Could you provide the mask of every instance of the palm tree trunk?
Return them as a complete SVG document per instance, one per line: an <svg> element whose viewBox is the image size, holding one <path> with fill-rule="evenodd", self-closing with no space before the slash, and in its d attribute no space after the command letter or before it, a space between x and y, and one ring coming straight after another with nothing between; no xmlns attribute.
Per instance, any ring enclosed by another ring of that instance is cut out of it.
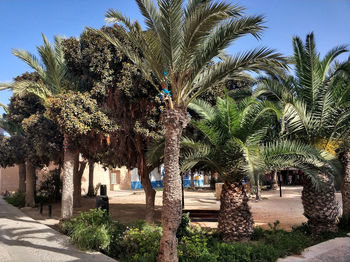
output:
<svg viewBox="0 0 350 262"><path fill-rule="evenodd" d="M35 205L35 182L36 178L35 169L32 164L31 161L28 160L26 163L26 188L25 205L28 207L34 207Z"/></svg>
<svg viewBox="0 0 350 262"><path fill-rule="evenodd" d="M224 241L229 242L234 241L249 240L253 232L253 227L254 223L253 219L248 202L249 199L245 192L244 187L240 184L235 182L230 184L225 183L222 188L220 200L221 202L220 206L220 210L218 218L218 229Z"/></svg>
<svg viewBox="0 0 350 262"><path fill-rule="evenodd" d="M323 186L317 190L310 178L304 176L304 184L302 192L302 201L304 209L304 215L308 220L308 224L310 231L314 234L318 234L322 232L330 231L334 232L338 230L336 224L339 212L339 208L335 196L335 190L334 186L332 182L327 176L323 174L321 178Z"/></svg>
<svg viewBox="0 0 350 262"><path fill-rule="evenodd" d="M21 163L18 165L19 169L19 183L18 190L21 192L26 192L26 165L25 163Z"/></svg>
<svg viewBox="0 0 350 262"><path fill-rule="evenodd" d="M342 159L344 170L343 179L341 189L342 199L343 213L342 217L346 222L350 224L350 149L343 154Z"/></svg>
<svg viewBox="0 0 350 262"><path fill-rule="evenodd" d="M261 200L261 188L260 184L259 175L256 179L256 191L255 193L257 202L259 200Z"/></svg>
<svg viewBox="0 0 350 262"><path fill-rule="evenodd" d="M88 191L87 195L90 197L93 197L94 195L94 186L93 182L94 178L94 163L93 161L89 161L89 180Z"/></svg>
<svg viewBox="0 0 350 262"><path fill-rule="evenodd" d="M64 138L64 154L63 173L62 177L63 181L62 192L61 217L64 219L68 219L72 217L73 215L73 194L74 188L73 181L74 165L74 161L77 153L69 148L68 136L65 133Z"/></svg>
<svg viewBox="0 0 350 262"><path fill-rule="evenodd" d="M161 239L158 260L160 262L178 262L177 247L177 242L176 233L181 219L182 209L182 200L181 181L179 165L180 142L180 138L182 131L186 126L190 120L185 109L181 108L175 108L173 109L167 109L163 115L163 120L166 130L165 138L164 161L165 174L163 181L164 185L163 196L162 221L163 235Z"/></svg>

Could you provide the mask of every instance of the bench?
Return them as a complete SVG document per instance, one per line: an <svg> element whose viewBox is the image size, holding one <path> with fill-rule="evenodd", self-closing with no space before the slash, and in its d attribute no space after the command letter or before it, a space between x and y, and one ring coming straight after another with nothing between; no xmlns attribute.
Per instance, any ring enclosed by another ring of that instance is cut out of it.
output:
<svg viewBox="0 0 350 262"><path fill-rule="evenodd" d="M202 210L194 209L186 209L188 210L183 210L183 213L189 213L189 218L190 216L191 221L196 222L217 222L218 220L218 216L219 210L206 210L200 209Z"/></svg>

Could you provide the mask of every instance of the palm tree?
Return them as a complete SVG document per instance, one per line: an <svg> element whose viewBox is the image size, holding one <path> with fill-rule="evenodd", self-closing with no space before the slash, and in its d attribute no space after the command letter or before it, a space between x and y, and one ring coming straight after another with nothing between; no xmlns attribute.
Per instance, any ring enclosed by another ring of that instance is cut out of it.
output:
<svg viewBox="0 0 350 262"><path fill-rule="evenodd" d="M67 73L67 69L64 57L64 54L61 43L61 39L57 37L54 38L54 44L52 47L46 36L42 35L44 44L36 48L40 56L41 61L32 54L24 50L14 49L12 53L30 66L38 75L40 80L36 81L26 80L16 81L10 85L14 92L14 93L20 95L30 93L37 95L45 101L48 98L64 92L68 89L73 89L75 87L70 80ZM63 174L62 203L61 214L62 218L70 218L73 214L73 175L74 159L76 152L72 151L69 146L69 137L65 135L64 138L64 157ZM31 163L27 163L27 171L32 165Z"/></svg>
<svg viewBox="0 0 350 262"><path fill-rule="evenodd" d="M347 100L343 100L347 93L346 89L337 87L334 83L339 70L332 70L332 65L337 56L347 51L346 46L338 46L329 51L322 60L316 49L313 33L307 35L305 45L299 37L293 37L294 54L292 58L295 68L295 76L284 76L279 79L270 78L262 79L260 86L255 91L255 96L281 101L282 107L282 134L301 141L336 156L336 150L349 133L348 125L350 118L350 112ZM328 230L335 231L338 212L338 206L335 197L335 191L332 178L329 174L320 174L320 179L324 181L323 185L319 190L310 179L305 179L302 197L304 208L304 214L308 219L308 223L312 232L317 233Z"/></svg>
<svg viewBox="0 0 350 262"><path fill-rule="evenodd" d="M208 168L215 172L219 173L224 181L224 185L222 190L220 211L218 219L218 229L224 241L248 240L253 232L253 220L248 204L248 198L241 182L243 178L248 177L252 181L258 179L259 174L272 170L277 170L290 167L303 167L307 175L317 182L318 171L332 168L323 158L317 149L304 144L285 140L269 140L269 129L273 128L274 118L279 117L280 113L277 107L273 103L255 101L250 98L245 100L238 104L232 99L228 97L224 99L218 98L215 108L202 101L195 101L189 106L203 118L198 121L191 121L195 128L203 135L196 140L184 138L183 144L188 150L182 163L182 169L187 170L195 165L204 168Z"/></svg>
<svg viewBox="0 0 350 262"><path fill-rule="evenodd" d="M339 152L340 159L343 165L343 173L341 186L343 214L342 217L344 223L350 224L350 152L349 137L344 136ZM343 110L348 110L350 98L350 57L345 63L337 65L338 74L337 73L333 83L334 88L339 96L338 97L338 106L343 108Z"/></svg>
<svg viewBox="0 0 350 262"><path fill-rule="evenodd" d="M124 27L114 26L115 30L134 46L134 49L128 48L115 38L100 31L100 33L126 55L133 62L148 81L157 89L164 100L165 108L162 118L166 130L164 160L165 169L163 199L162 223L163 233L160 246L159 261L177 261L177 245L176 232L181 218L181 182L179 172L179 149L181 133L190 120L187 114L187 106L198 96L210 87L230 79L247 79L246 71L258 72L263 70L275 73L285 66L285 61L283 57L272 50L265 48L256 49L231 56L225 55L224 51L233 42L243 36L250 34L259 39L263 28L263 16L242 16L243 8L223 1L197 0L189 0L186 5L184 0L166 0L158 1L158 7L150 0L135 0L145 20L146 31L142 30L140 25L137 21L133 22L116 10L109 10L106 15L107 20L112 23L121 23Z"/></svg>

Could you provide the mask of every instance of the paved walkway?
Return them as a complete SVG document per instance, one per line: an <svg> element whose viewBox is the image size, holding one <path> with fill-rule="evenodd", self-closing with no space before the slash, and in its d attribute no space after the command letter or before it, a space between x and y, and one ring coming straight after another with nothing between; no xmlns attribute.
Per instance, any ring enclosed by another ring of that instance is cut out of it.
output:
<svg viewBox="0 0 350 262"><path fill-rule="evenodd" d="M96 262L114 262L116 261L98 252L83 252L74 247L70 242L68 237L59 233L51 228L36 221L22 213L20 210L8 204L0 196L0 262L26 262L73 261Z"/></svg>
<svg viewBox="0 0 350 262"><path fill-rule="evenodd" d="M278 260L278 262L350 262L350 237L345 237L343 238L336 238L310 247L304 250L300 256L291 256L284 258Z"/></svg>

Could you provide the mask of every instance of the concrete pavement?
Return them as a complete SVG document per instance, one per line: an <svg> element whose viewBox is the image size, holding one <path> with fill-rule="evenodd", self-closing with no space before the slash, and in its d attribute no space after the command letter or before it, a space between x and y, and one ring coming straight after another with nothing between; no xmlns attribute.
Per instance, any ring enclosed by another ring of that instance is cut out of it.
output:
<svg viewBox="0 0 350 262"><path fill-rule="evenodd" d="M0 262L44 262L55 261L60 262L73 261L96 262L116 262L116 261L98 252L84 252L79 250L72 245L68 237L56 231L51 228L36 221L22 213L20 210L10 205L0 197Z"/></svg>
<svg viewBox="0 0 350 262"><path fill-rule="evenodd" d="M300 256L291 256L284 258L279 259L278 262L350 262L350 237L344 237L342 238L336 238L310 247L304 250Z"/></svg>

